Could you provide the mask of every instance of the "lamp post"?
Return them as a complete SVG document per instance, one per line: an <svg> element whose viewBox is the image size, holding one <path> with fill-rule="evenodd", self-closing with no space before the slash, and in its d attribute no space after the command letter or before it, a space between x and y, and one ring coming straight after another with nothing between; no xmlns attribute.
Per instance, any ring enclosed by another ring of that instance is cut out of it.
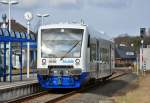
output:
<svg viewBox="0 0 150 103"><path fill-rule="evenodd" d="M27 35L28 33L27 40L31 39L29 38L30 30L30 21L31 21L33 17L31 12L26 12L24 15L24 16L27 21ZM27 45L27 78L29 78L30 67L29 63L30 65L30 44L28 40Z"/></svg>
<svg viewBox="0 0 150 103"><path fill-rule="evenodd" d="M0 1L0 3L4 4L8 4L9 8L9 12L8 10L9 14L8 13L9 16L9 31L11 31L11 5L18 4L19 2L15 0L2 0L4 1Z"/></svg>
<svg viewBox="0 0 150 103"><path fill-rule="evenodd" d="M142 38L141 43L141 56L142 62L142 66L141 70L142 68L142 74L144 71L144 66L143 62L144 64L143 52L143 46L144 40Z"/></svg>
<svg viewBox="0 0 150 103"><path fill-rule="evenodd" d="M50 15L48 14L37 14L37 16L41 18L41 25L45 24L44 23L44 17L48 17Z"/></svg>
<svg viewBox="0 0 150 103"><path fill-rule="evenodd" d="M8 16L9 14L8 18L9 17L8 23L9 21L9 31L11 34L11 5L18 4L19 2L15 0L3 0L1 1L0 2L0 3L5 4L7 4L9 9L8 12ZM11 62L11 42L9 42L9 54L10 58L9 63L10 64L9 68L10 76L12 71L10 70L12 69L11 64L12 60ZM10 81L12 81L11 75L10 77ZM6 69L6 68L5 67L5 69ZM5 81L5 80L4 79L4 81Z"/></svg>

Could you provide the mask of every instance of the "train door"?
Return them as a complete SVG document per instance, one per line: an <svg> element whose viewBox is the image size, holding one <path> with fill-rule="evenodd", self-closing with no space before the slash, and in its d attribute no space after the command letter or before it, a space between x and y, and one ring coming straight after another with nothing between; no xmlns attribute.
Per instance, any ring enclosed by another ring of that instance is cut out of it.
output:
<svg viewBox="0 0 150 103"><path fill-rule="evenodd" d="M100 64L99 60L100 62L99 55L99 42L100 41L96 40L96 63L97 67L96 70L97 78L99 78L99 69Z"/></svg>
<svg viewBox="0 0 150 103"><path fill-rule="evenodd" d="M105 54L106 52L105 57L105 75L109 75L110 73L110 45L108 44L106 45L106 49Z"/></svg>
<svg viewBox="0 0 150 103"><path fill-rule="evenodd" d="M99 53L98 51L99 57L99 65L98 78L102 77L101 76L102 70L101 71L102 67L102 59L101 46L101 42L99 42Z"/></svg>
<svg viewBox="0 0 150 103"><path fill-rule="evenodd" d="M95 39L91 39L90 42L90 71L89 72L91 73L92 77L96 78L97 77L97 73L96 68L97 70L96 59L96 40Z"/></svg>
<svg viewBox="0 0 150 103"><path fill-rule="evenodd" d="M112 74L112 70L113 70L115 66L114 65L115 56L114 58L115 54L114 56L114 44L111 44L111 46L110 50L111 48L110 53L111 51L110 55L111 65L110 63L111 67L110 73Z"/></svg>
<svg viewBox="0 0 150 103"><path fill-rule="evenodd" d="M98 77L105 77L107 74L107 72L109 68L108 65L109 67L108 63L109 65L109 56L108 58L109 54L109 50L107 45L105 41L102 41L100 45L101 45L100 48L100 54L99 52L100 60L100 65L99 63L100 71L100 76Z"/></svg>
<svg viewBox="0 0 150 103"><path fill-rule="evenodd" d="M106 60L107 72L106 70L107 75L110 75L111 73L111 67L112 69L111 64L112 64L111 59L111 47L112 49L110 42L107 47L107 52L108 50L107 54L107 58L109 59Z"/></svg>
<svg viewBox="0 0 150 103"><path fill-rule="evenodd" d="M109 66L110 64L110 75L112 71L111 72L112 68L112 57L111 59L112 55L111 57L112 53L111 55L112 51L112 47L110 43L110 53L108 54L110 54L109 58L110 56L109 62L110 60Z"/></svg>

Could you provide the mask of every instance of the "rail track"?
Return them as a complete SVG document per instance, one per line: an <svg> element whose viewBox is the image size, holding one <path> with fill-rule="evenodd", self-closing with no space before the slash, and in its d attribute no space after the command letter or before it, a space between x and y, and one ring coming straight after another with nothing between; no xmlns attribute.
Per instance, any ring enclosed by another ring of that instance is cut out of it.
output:
<svg viewBox="0 0 150 103"><path fill-rule="evenodd" d="M42 91L42 92L31 95L24 97L8 101L5 103L55 103L67 98L68 98L73 95L75 95L79 93L87 90L91 88L95 88L93 87L97 86L101 84L98 82L94 83L93 85L89 85L85 87L87 88L83 88L76 90L75 90L65 93L60 94L58 93L51 93L47 91ZM111 80L112 80L127 74L130 72L126 71L123 71L125 72L115 73L109 78L108 81Z"/></svg>

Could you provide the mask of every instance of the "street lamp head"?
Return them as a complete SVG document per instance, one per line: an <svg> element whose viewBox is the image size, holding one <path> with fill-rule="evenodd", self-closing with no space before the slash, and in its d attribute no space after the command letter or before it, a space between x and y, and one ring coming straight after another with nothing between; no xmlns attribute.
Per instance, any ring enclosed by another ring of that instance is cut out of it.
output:
<svg viewBox="0 0 150 103"><path fill-rule="evenodd" d="M46 13L47 14L37 14L37 16L41 18L41 25L45 24L44 23L44 17L48 17L50 15Z"/></svg>
<svg viewBox="0 0 150 103"><path fill-rule="evenodd" d="M37 14L38 18L39 17L43 16L41 14Z"/></svg>
<svg viewBox="0 0 150 103"><path fill-rule="evenodd" d="M18 4L19 2L14 0L10 1L9 1L4 0L0 1L0 3L5 4Z"/></svg>
<svg viewBox="0 0 150 103"><path fill-rule="evenodd" d="M8 4L8 1L0 1L0 3L4 4Z"/></svg>
<svg viewBox="0 0 150 103"><path fill-rule="evenodd" d="M50 15L48 14L37 14L38 17L48 17Z"/></svg>
<svg viewBox="0 0 150 103"><path fill-rule="evenodd" d="M20 2L16 1L12 0L14 1L10 1L10 4L18 4Z"/></svg>
<svg viewBox="0 0 150 103"><path fill-rule="evenodd" d="M47 17L49 16L49 14L45 14L42 16Z"/></svg>

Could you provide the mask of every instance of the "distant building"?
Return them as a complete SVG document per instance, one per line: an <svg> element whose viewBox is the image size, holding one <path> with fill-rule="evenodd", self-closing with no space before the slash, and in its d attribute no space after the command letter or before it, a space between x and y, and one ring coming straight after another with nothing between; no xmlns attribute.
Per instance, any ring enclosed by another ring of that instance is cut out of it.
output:
<svg viewBox="0 0 150 103"><path fill-rule="evenodd" d="M27 41L30 42L30 65L35 67L36 59L36 55L37 47L36 40L37 36L35 32L30 31L30 38L27 37L28 33L27 35L27 28L21 24L17 22L15 21L17 20L11 20L11 29L12 31L9 36L9 31L8 29L9 27L7 19L7 17L4 13L4 15L2 15L2 20L4 21L0 22L0 35L2 38L5 38L9 40L7 37L10 37L14 39L12 40L19 40L14 42L11 41L9 42L13 42L11 43L12 51L12 62L13 68L15 68L19 69L20 67L20 60L19 60L21 56L19 55L21 55L20 48L20 44L22 41L22 59L23 63L22 64L23 68L27 68L25 66L27 59L26 61L27 53ZM3 41L0 41L0 59L1 57L2 61L4 61L4 39L3 40ZM6 51L6 65L9 65L9 51ZM8 41L6 42L5 42L6 44L6 48L9 48ZM0 64L4 64L5 63L0 63ZM7 32L4 32L5 31ZM28 41L29 40L31 41Z"/></svg>
<svg viewBox="0 0 150 103"><path fill-rule="evenodd" d="M133 64L136 60L136 56L135 52L132 51L131 48L124 46L118 46L120 47L116 47L115 50L115 66L128 66L133 65Z"/></svg>
<svg viewBox="0 0 150 103"><path fill-rule="evenodd" d="M19 32L27 32L27 28L15 20L13 18L11 21L11 27L12 31ZM7 17L4 13L2 16L3 21L1 22L0 23L0 28L9 28L8 21L7 22ZM32 31L30 31L31 33L36 35L37 34Z"/></svg>

